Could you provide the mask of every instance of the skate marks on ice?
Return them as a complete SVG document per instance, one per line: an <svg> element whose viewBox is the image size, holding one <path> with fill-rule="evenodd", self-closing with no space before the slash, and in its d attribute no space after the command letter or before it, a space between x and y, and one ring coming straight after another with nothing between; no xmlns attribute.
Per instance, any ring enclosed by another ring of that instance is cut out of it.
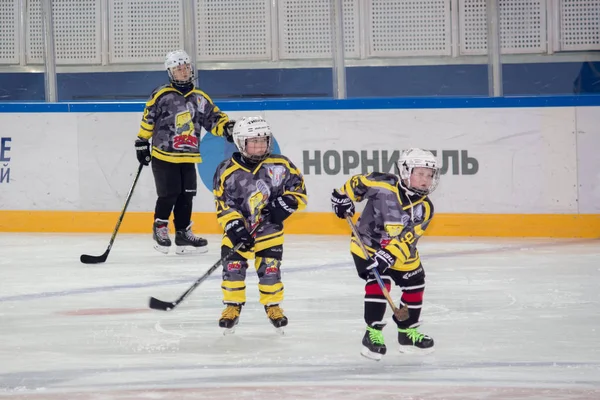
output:
<svg viewBox="0 0 600 400"><path fill-rule="evenodd" d="M220 363L195 366L173 366L166 368L139 368L103 369L79 371L43 371L19 375L18 386L0 388L0 398L15 400L56 400L65 398L78 400L181 399L235 399L245 400L265 398L290 399L336 399L361 400L365 398L388 399L514 399L561 399L595 399L600 397L599 380L588 381L574 380L572 374L561 380L537 378L523 376L519 379L505 379L500 371L507 368L526 375L528 369L553 368L561 369L598 368L599 364L573 363L474 363L438 365L409 361L401 365L338 363L311 365L306 363L273 365ZM477 379L477 372L483 369L500 372L497 379L481 381ZM441 377L446 370L458 370L463 377L451 376ZM15 377L0 375L2 382L16 381ZM154 377L150 382L142 381L141 376Z"/></svg>
<svg viewBox="0 0 600 400"><path fill-rule="evenodd" d="M422 251L428 274L423 331L436 339L436 353L424 356L398 354L394 325L389 323L384 332L389 353L378 363L362 358L359 352L364 327L362 321L362 283L356 278L348 251L347 238L322 244L323 238L295 238L290 241L285 276L290 325L285 336L277 335L257 300L255 275L248 276L249 299L234 335L225 337L217 324L221 310L219 276L207 282L177 313L168 314L143 310L148 294L171 298L203 272L216 255L190 263L171 258L165 266L160 255L144 257L147 262L138 263L139 250L124 250L129 238L124 235L123 245L111 257L124 259L92 269L65 262L64 255L68 245L54 243L37 262L24 252L14 264L22 267L0 270L4 290L0 303L0 398L25 400L186 399L366 399L591 399L600 398L600 352L597 342L599 295L597 291L598 245L563 241L433 241L424 243ZM15 252L9 245L8 259Z"/></svg>
<svg viewBox="0 0 600 400"><path fill-rule="evenodd" d="M561 388L547 389L494 386L488 387L462 386L453 384L446 386L437 383L417 384L411 382L393 383L386 382L384 386L380 386L340 383L297 385L282 382L275 385L249 384L242 386L237 385L192 387L188 388L168 388L108 390L58 392L51 390L30 394L16 394L5 396L0 393L0 398L8 400L164 400L228 400L232 399L241 400L275 399L280 400L327 400L331 399L362 400L369 398L380 400L463 400L467 399L506 400L590 400L599 398L600 391L592 389L565 389Z"/></svg>
<svg viewBox="0 0 600 400"><path fill-rule="evenodd" d="M106 269L117 268L120 274L133 275L134 279L127 283L117 283L60 290L12 295L0 294L0 302L34 300L43 298L58 297L153 287L169 286L193 282L202 272L202 268L214 261L214 256L203 254L196 257L163 256L150 249L145 251L146 256L140 256L140 250L148 240L142 236L125 234L123 240L133 244L138 243L137 248L117 249L114 253L120 253L121 259L105 265L100 268L86 269L94 274L105 274ZM459 241L457 246L445 239L441 239L438 243L425 242L422 246L422 257L429 266L431 260L461 258L465 256L490 255L513 253L525 253L545 248L580 247L594 246L600 243L600 239L526 239L511 243L506 240L500 241L498 245L472 240ZM15 252L15 258L9 253L0 259L0 265L18 262L20 264L42 264L47 267L55 259L66 265L70 263L79 266L75 259L71 260L66 252L55 247L75 248L70 251L74 256L79 247L90 246L78 236L65 234L61 235L37 234L8 236L0 233L0 240L5 241L7 246L25 249ZM348 256L346 238L336 238L336 248L324 258L311 258L286 260L285 274L336 269L352 269L352 260ZM44 261L31 260L30 246L25 243L29 240L39 244L41 239L47 249L40 248L35 257ZM162 268L152 270L155 280L140 283L140 278L148 278L146 266L152 266L160 263ZM287 254L306 250L307 242L296 246L292 243ZM218 254L218 248L213 244L219 241L210 237L213 249L212 254ZM103 235L87 235L95 237L94 241L102 240ZM318 254L317 249L311 248L309 254ZM211 276L207 280L221 279L217 276ZM344 247L341 253L337 248L340 244ZM147 274L135 273L139 269ZM96 281L93 274L89 282ZM305 241L312 243L309 235ZM131 265L131 260L135 260L135 265ZM122 247L129 247L124 242ZM429 267L428 276L431 271Z"/></svg>

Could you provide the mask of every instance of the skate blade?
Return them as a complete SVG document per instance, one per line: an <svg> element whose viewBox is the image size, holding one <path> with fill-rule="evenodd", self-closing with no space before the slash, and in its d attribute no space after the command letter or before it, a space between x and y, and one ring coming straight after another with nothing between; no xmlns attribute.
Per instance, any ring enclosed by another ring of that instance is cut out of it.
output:
<svg viewBox="0 0 600 400"><path fill-rule="evenodd" d="M224 328L223 333L224 336L233 335L235 332L236 328L234 327L230 328Z"/></svg>
<svg viewBox="0 0 600 400"><path fill-rule="evenodd" d="M155 244L153 248L157 251L163 254L168 254L169 252L169 247L167 246L163 246L156 244Z"/></svg>
<svg viewBox="0 0 600 400"><path fill-rule="evenodd" d="M409 346L402 346L402 344L399 348L399 352L403 354L407 354L424 355L430 354L434 352L434 347L433 347L422 349L415 346L407 345Z"/></svg>
<svg viewBox="0 0 600 400"><path fill-rule="evenodd" d="M207 252L208 250L207 246L198 247L188 246L177 246L176 249L176 254L179 255L188 255L203 254Z"/></svg>
<svg viewBox="0 0 600 400"><path fill-rule="evenodd" d="M275 332L281 336L284 336L285 335L285 331L283 327L279 327L277 328L276 326L275 331Z"/></svg>
<svg viewBox="0 0 600 400"><path fill-rule="evenodd" d="M379 353L376 353L371 351L366 347L364 345L360 353L363 357L370 359L370 360L379 361L382 359L383 355Z"/></svg>

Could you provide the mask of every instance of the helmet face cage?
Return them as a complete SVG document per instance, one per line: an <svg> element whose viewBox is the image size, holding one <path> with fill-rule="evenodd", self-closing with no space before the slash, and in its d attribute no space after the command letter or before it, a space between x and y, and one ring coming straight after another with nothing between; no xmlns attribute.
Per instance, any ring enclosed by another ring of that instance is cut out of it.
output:
<svg viewBox="0 0 600 400"><path fill-rule="evenodd" d="M419 195L424 196L431 194L436 188L439 182L440 174L440 169L436 157L430 151L419 149L411 149L403 151L397 164L401 180L401 186L407 190L415 193ZM432 169L433 173L432 181L428 189L414 188L411 183L412 174L414 169L419 167ZM404 186L404 182L407 182L407 187Z"/></svg>
<svg viewBox="0 0 600 400"><path fill-rule="evenodd" d="M233 132L234 143L242 155L247 159L253 161L261 161L267 158L272 153L272 134L269 124L261 117L244 117L236 122ZM247 150L248 140L255 138L267 138L267 147L264 154L258 155L250 154Z"/></svg>
<svg viewBox="0 0 600 400"><path fill-rule="evenodd" d="M191 60L189 56L185 51L181 50L177 50L170 53L166 56L165 65L171 83L178 85L185 85L191 83L195 80L195 68L191 64ZM189 78L185 80L181 80L175 79L174 72L173 70L180 65L188 65L190 68L190 74Z"/></svg>

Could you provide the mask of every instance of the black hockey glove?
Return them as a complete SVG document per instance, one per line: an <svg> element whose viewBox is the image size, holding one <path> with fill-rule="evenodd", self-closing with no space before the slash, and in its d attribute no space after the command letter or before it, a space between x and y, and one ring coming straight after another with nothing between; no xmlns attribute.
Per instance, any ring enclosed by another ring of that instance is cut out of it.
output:
<svg viewBox="0 0 600 400"><path fill-rule="evenodd" d="M261 213L264 218L275 224L282 224L284 220L288 218L293 212L297 210L298 205L296 200L289 196L280 196L275 199L267 204L262 210Z"/></svg>
<svg viewBox="0 0 600 400"><path fill-rule="evenodd" d="M135 142L136 155L139 162L147 167L150 163L151 157L150 147L150 143L146 140L142 139L137 139Z"/></svg>
<svg viewBox="0 0 600 400"><path fill-rule="evenodd" d="M240 250L245 251L250 251L254 245L255 240L247 229L242 219L235 219L228 222L225 227L225 232L227 236L231 241L234 247L240 243L243 244Z"/></svg>
<svg viewBox="0 0 600 400"><path fill-rule="evenodd" d="M223 135L228 142L233 143L233 130L236 121L231 120L224 124L224 126Z"/></svg>
<svg viewBox="0 0 600 400"><path fill-rule="evenodd" d="M384 249L379 249L372 257L373 263L367 267L367 270L370 271L376 268L382 275L385 271L389 268L395 264L396 258L388 251Z"/></svg>
<svg viewBox="0 0 600 400"><path fill-rule="evenodd" d="M345 194L340 192L336 189L334 189L331 196L331 202L332 208L334 212L339 218L344 219L346 218L346 215L353 216L355 212L355 206L351 199Z"/></svg>

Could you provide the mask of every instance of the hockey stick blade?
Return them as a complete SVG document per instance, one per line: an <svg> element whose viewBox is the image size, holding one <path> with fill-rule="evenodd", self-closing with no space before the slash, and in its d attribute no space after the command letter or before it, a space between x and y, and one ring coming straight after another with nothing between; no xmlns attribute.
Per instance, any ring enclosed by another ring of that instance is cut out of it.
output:
<svg viewBox="0 0 600 400"><path fill-rule="evenodd" d="M380 289L388 303L392 309L395 316L399 321L404 321L408 319L408 309L405 305L398 309L393 301L380 275L379 271L375 268L372 272L375 278ZM366 249L364 244L361 239L356 226L352 220L351 216L347 214L346 219L358 244L367 260L371 259L370 255Z"/></svg>
<svg viewBox="0 0 600 400"><path fill-rule="evenodd" d="M81 255L80 258L81 263L88 264L93 264L104 263L107 259L108 255L108 251L105 252L105 253L99 256L96 256L84 254Z"/></svg>
<svg viewBox="0 0 600 400"><path fill-rule="evenodd" d="M167 302L157 299L153 297L150 297L149 306L152 309L166 311L170 311L176 307L176 304L172 302Z"/></svg>
<svg viewBox="0 0 600 400"><path fill-rule="evenodd" d="M400 306L402 307L393 309L393 313L396 318L397 319L402 322L408 320L410 315L409 316L409 311L407 306L406 305L402 305Z"/></svg>
<svg viewBox="0 0 600 400"><path fill-rule="evenodd" d="M135 187L136 187L137 183L144 165L140 163L132 184L126 197L125 203L122 209L112 234L107 248L105 252L100 256L93 256L84 254L80 256L81 263L88 264L93 264L104 263L107 259L112 247L124 217Z"/></svg>
<svg viewBox="0 0 600 400"><path fill-rule="evenodd" d="M150 297L149 306L152 309L166 311L170 311L177 307L182 302L204 281L218 268L240 249L244 243L239 243L231 249L229 253L222 257L216 262L181 295L178 299L173 302L168 302L162 301L153 297ZM252 229L251 234L254 236L258 229L260 224L260 220Z"/></svg>

